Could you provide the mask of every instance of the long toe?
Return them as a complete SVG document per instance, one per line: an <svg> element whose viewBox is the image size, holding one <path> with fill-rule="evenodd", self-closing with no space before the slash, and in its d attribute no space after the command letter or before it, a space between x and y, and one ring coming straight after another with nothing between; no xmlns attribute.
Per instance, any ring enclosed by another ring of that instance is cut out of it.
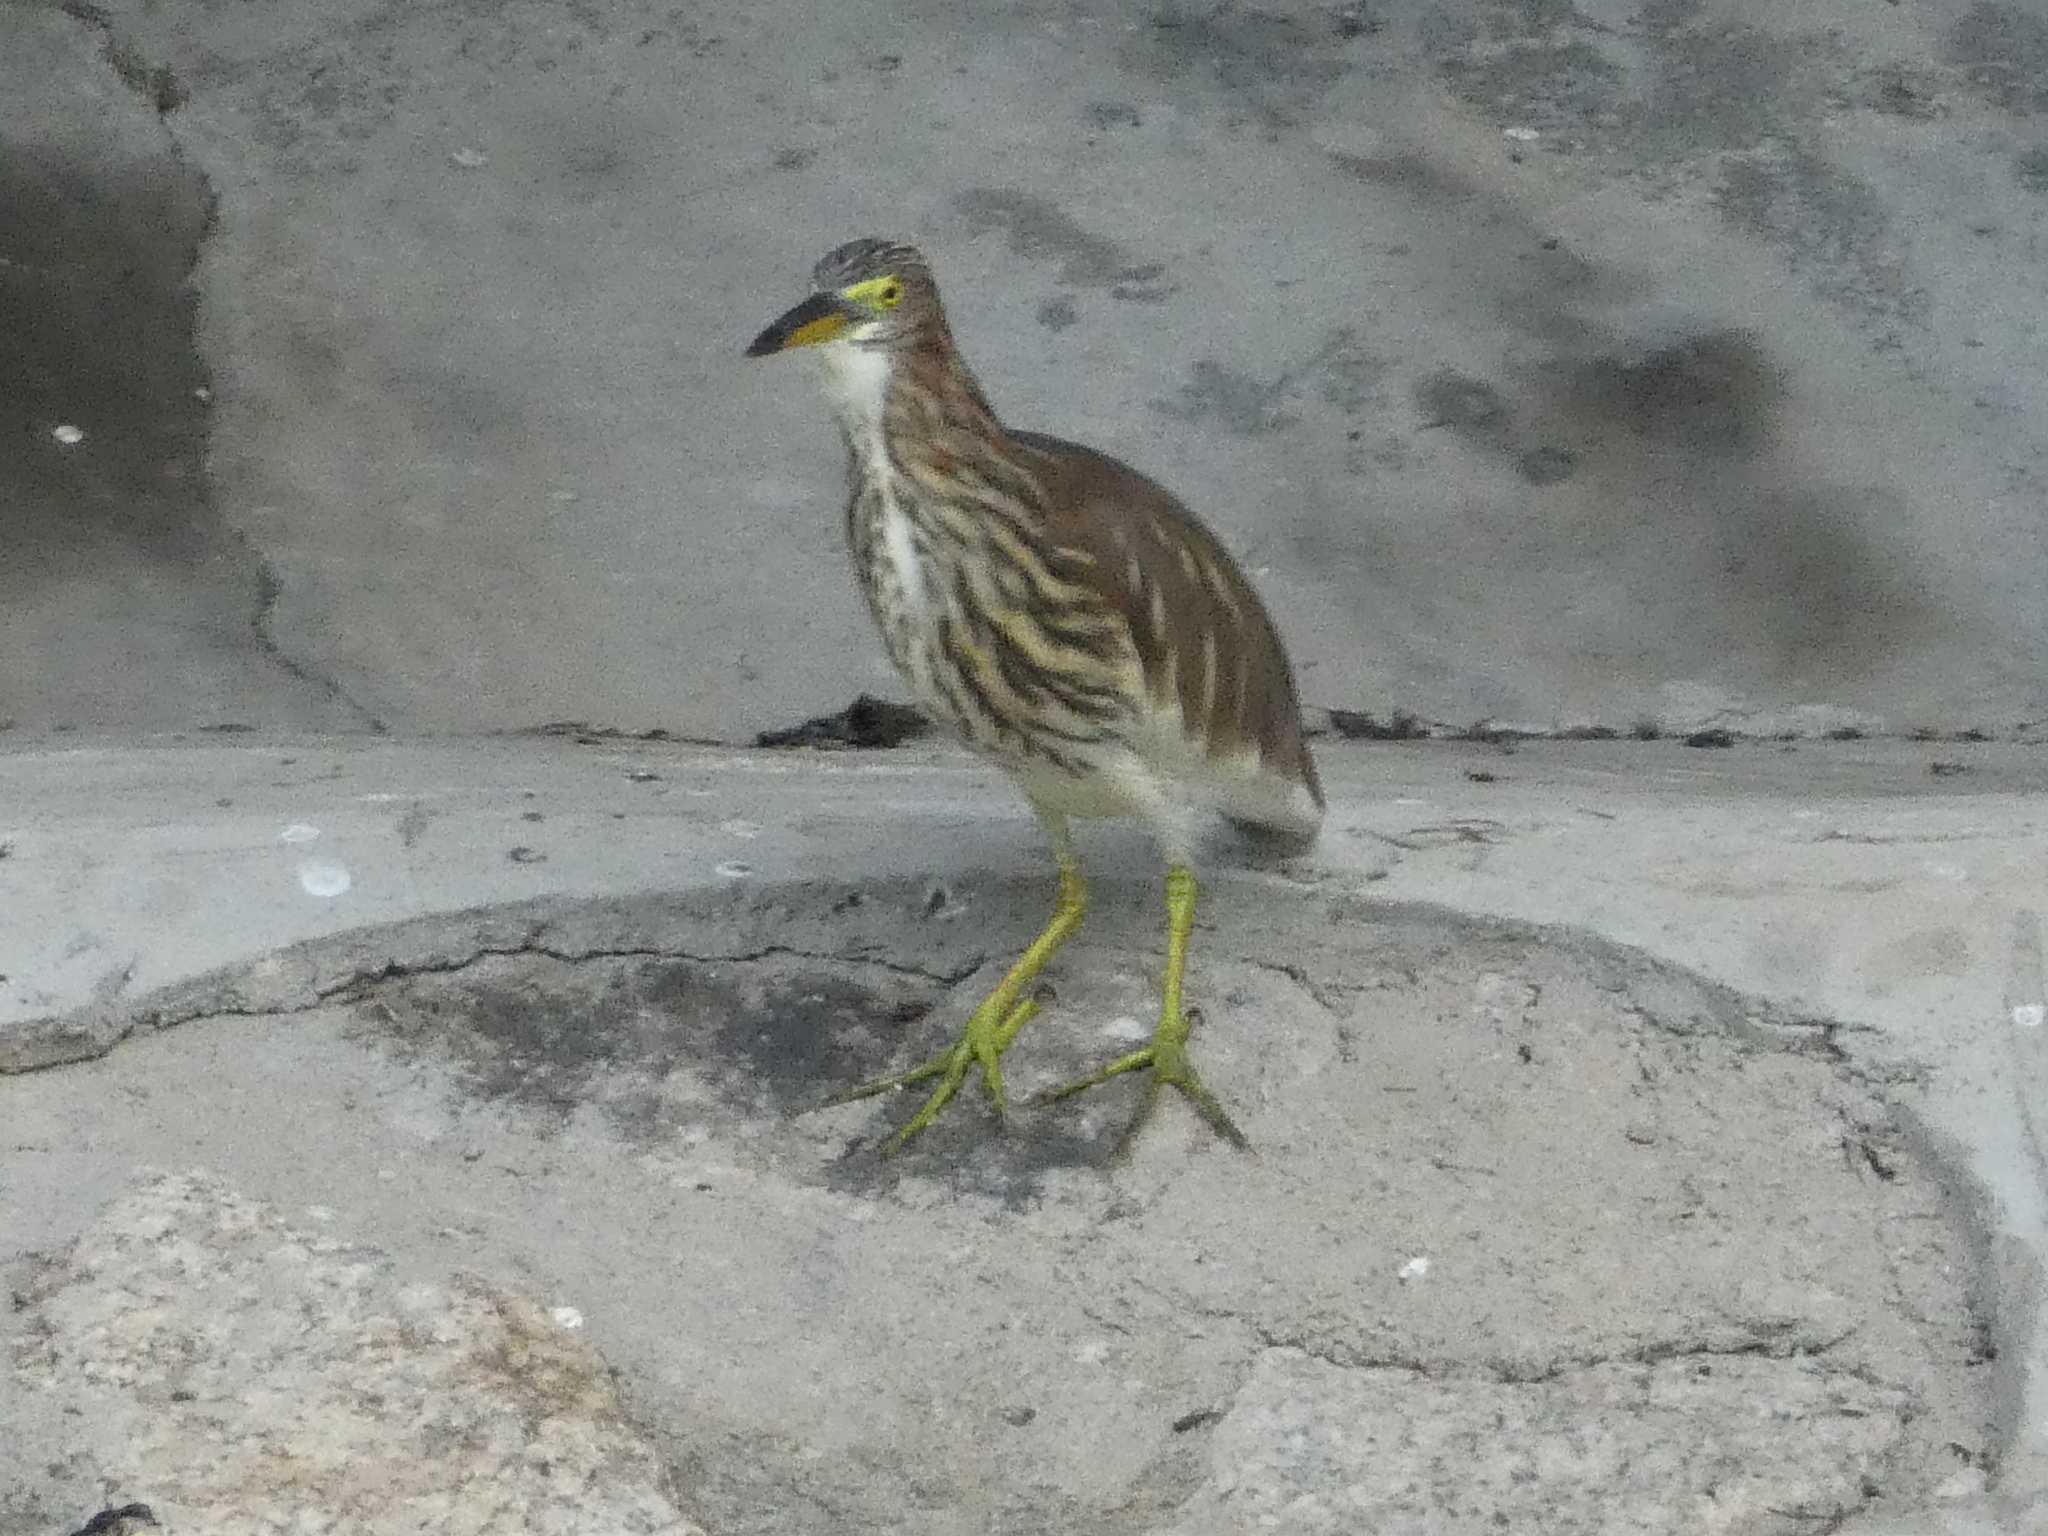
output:
<svg viewBox="0 0 2048 1536"><path fill-rule="evenodd" d="M937 1079L937 1084L915 1114L881 1144L883 1156L892 1155L933 1124L958 1092L971 1068L979 1067L983 1089L999 1120L1007 1116L1008 1104L1000 1058L1021 1028L1050 1000L1050 990L1041 988L1000 1016L985 1002L970 1019L959 1037L944 1053L908 1072L858 1088L834 1101L841 1103Z"/></svg>
<svg viewBox="0 0 2048 1536"><path fill-rule="evenodd" d="M817 1108L834 1108L916 1085L947 1073L957 1052L957 1046L904 1073L866 1082L824 1100Z"/></svg>
<svg viewBox="0 0 2048 1536"><path fill-rule="evenodd" d="M882 1156L891 1156L900 1151L934 1122L956 1094L964 1078L973 1055L969 1043L964 1038L949 1054L948 1063L937 1086L912 1118L882 1142L881 1150Z"/></svg>
<svg viewBox="0 0 2048 1536"><path fill-rule="evenodd" d="M1216 1097L1203 1083L1191 1064L1187 1064L1183 1074L1171 1078L1160 1077L1160 1083L1170 1083L1186 1097L1219 1136L1241 1151L1250 1150L1250 1142Z"/></svg>
<svg viewBox="0 0 2048 1536"><path fill-rule="evenodd" d="M1039 1095L1039 1102L1049 1103L1068 1098L1129 1072L1146 1071L1144 1095L1135 1116L1118 1141L1115 1156L1125 1156L1157 1104L1161 1091L1169 1086L1185 1096L1216 1134L1240 1150L1249 1150L1249 1140L1200 1077L1187 1048L1188 1036L1201 1016L1193 1009L1180 1018L1163 1019L1150 1044L1108 1063L1095 1071Z"/></svg>

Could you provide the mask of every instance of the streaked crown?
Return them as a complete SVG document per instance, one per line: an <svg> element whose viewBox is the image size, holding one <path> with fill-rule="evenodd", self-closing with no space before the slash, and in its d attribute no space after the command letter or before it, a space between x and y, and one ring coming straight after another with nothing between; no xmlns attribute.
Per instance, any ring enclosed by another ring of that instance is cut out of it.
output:
<svg viewBox="0 0 2048 1536"><path fill-rule="evenodd" d="M822 291L837 292L858 283L892 275L909 282L913 273L927 285L931 284L930 269L921 253L908 244L882 238L866 237L846 242L828 253L816 263L812 275L814 287Z"/></svg>

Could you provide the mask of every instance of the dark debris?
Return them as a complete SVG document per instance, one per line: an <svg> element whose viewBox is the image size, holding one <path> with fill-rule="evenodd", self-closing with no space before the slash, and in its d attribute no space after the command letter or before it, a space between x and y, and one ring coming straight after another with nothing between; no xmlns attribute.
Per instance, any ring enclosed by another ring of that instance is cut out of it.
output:
<svg viewBox="0 0 2048 1536"><path fill-rule="evenodd" d="M1350 740L1398 741L1427 739L1432 735L1429 727L1416 716L1406 710L1395 710L1384 722L1370 713L1334 708L1327 711L1331 726L1341 737Z"/></svg>
<svg viewBox="0 0 2048 1536"><path fill-rule="evenodd" d="M159 1524L149 1506L142 1503L133 1503L123 1506L104 1509L92 1516L73 1536L126 1536L145 1527L154 1527Z"/></svg>
<svg viewBox="0 0 2048 1536"><path fill-rule="evenodd" d="M591 745L622 741L659 742L689 741L695 744L712 745L717 743L697 738L684 738L664 728L659 727L636 731L607 726L595 726L585 721L557 721L541 724L524 734L570 738L580 744Z"/></svg>
<svg viewBox="0 0 2048 1536"><path fill-rule="evenodd" d="M862 693L845 709L834 714L814 717L797 726L761 732L754 743L760 748L875 749L895 747L931 733L931 722L920 710Z"/></svg>

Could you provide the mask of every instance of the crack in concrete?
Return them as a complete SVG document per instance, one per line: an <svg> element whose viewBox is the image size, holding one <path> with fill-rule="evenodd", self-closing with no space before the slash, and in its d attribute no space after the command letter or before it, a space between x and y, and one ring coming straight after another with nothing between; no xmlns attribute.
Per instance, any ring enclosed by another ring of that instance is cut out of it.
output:
<svg viewBox="0 0 2048 1536"><path fill-rule="evenodd" d="M1751 1319L1693 1335L1647 1340L1631 1347L1555 1356L1538 1363L1500 1359L1458 1364L1416 1353L1375 1353L1298 1328L1282 1328L1248 1315L1239 1308L1180 1297L1142 1277L1134 1277L1131 1284L1175 1315L1229 1326L1244 1331L1246 1351L1235 1372L1236 1384L1223 1397L1218 1419L1228 1414L1251 1377L1254 1361L1272 1350L1290 1350L1340 1370L1401 1370L1428 1380L1465 1379L1515 1386L1550 1384L1574 1372L1610 1365L1655 1366L1677 1360L1746 1357L1788 1360L1825 1356L1860 1332L1860 1322L1823 1336L1803 1329L1797 1320ZM1872 1386L1895 1385L1877 1379L1863 1363L1846 1363L1833 1367ZM1131 1330L1099 1317L1101 1325L1121 1333Z"/></svg>
<svg viewBox="0 0 2048 1536"><path fill-rule="evenodd" d="M986 963L983 955L950 971L894 960L768 944L728 951L702 951L679 945L575 945L547 942L551 921L532 925L517 942L472 944L450 953L345 963L337 973L322 974L330 961L316 954L294 956L304 968L298 978L267 979L259 969L267 962L231 966L177 986L156 1005L120 1010L107 1003L46 1021L42 1030L26 1035L0 1056L0 1073L17 1074L98 1060L138 1030L154 1032L217 1018L288 1016L363 1000L383 984L418 976L456 974L489 959L528 956L570 965L634 958L742 966L787 958L856 971L877 970L949 987L959 984Z"/></svg>
<svg viewBox="0 0 2048 1536"><path fill-rule="evenodd" d="M293 678L325 694L359 717L368 730L375 734L387 734L388 725L379 715L355 698L336 678L286 653L272 629L275 608L283 588L268 557L256 548L245 532L237 535L256 566L256 603L248 626L261 654Z"/></svg>
<svg viewBox="0 0 2048 1536"><path fill-rule="evenodd" d="M113 19L100 7L85 0L65 0L60 9L67 16L97 32L104 57L122 83L151 105L161 120L188 102L190 94L170 66L147 61L131 40L118 36Z"/></svg>
<svg viewBox="0 0 2048 1536"><path fill-rule="evenodd" d="M193 266L218 227L219 195L210 179L186 152L170 118L189 101L189 92L169 65L147 60L133 40L121 34L113 17L89 0L64 0L62 13L97 34L100 51L119 80L152 108L163 127L171 155L189 170L206 192L205 219L193 255ZM282 587L269 560L243 532L235 533L255 565L256 599L249 626L259 653L295 680L325 695L358 717L367 729L380 735L388 731L385 721L357 700L335 679L284 652L270 626ZM210 480L203 492L211 500ZM211 432L210 412L206 431Z"/></svg>
<svg viewBox="0 0 2048 1536"><path fill-rule="evenodd" d="M1241 954L1236 958L1254 968L1284 977L1333 1020L1338 1060L1347 1065L1355 1063L1359 1057L1356 1035L1347 1010L1333 1000L1333 996L1355 997L1370 989L1355 984L1335 982L1312 976L1304 966Z"/></svg>
<svg viewBox="0 0 2048 1536"><path fill-rule="evenodd" d="M1354 994L1364 989L1325 981L1311 976L1305 967L1298 964L1274 961L1247 955L1239 958L1256 969L1281 976L1290 981L1326 1013L1338 1016L1342 1010L1331 999L1331 992L1346 992Z"/></svg>
<svg viewBox="0 0 2048 1536"><path fill-rule="evenodd" d="M425 961L393 960L381 967L356 970L349 978L318 989L316 999L293 1012L332 1003L352 1002L386 982L419 976L456 974L490 958L540 957L572 965L612 959L647 958L701 964L749 964L778 959L793 959L858 969L875 969L949 986L957 984L979 968L981 961L956 972L935 971L914 964L773 945L726 953L705 953L661 945L558 947L541 942L537 937L516 945L483 945L461 956Z"/></svg>
<svg viewBox="0 0 2048 1536"><path fill-rule="evenodd" d="M1854 1323L1829 1336L1802 1335L1794 1324L1758 1321L1733 1326L1723 1337L1699 1336L1652 1340L1627 1349L1557 1356L1535 1366L1500 1360L1456 1367L1421 1355L1397 1354L1378 1355L1332 1343L1305 1332L1285 1332L1257 1322L1248 1323L1261 1350L1287 1349L1342 1370L1400 1369L1430 1380L1456 1378L1492 1381L1504 1385L1535 1385L1558 1381L1571 1373L1611 1365L1656 1365L1693 1358L1752 1357L1775 1359L1815 1358L1826 1354L1859 1332ZM1858 1374L1863 1367L1844 1367L1847 1374Z"/></svg>
<svg viewBox="0 0 2048 1536"><path fill-rule="evenodd" d="M1919 1064L1874 1062L1857 1058L1840 1040L1843 1035L1863 1035L1878 1039L1885 1033L1872 1025L1807 1015L1787 1015L1766 1002L1751 1001L1741 1011L1740 1017L1699 1022L1671 1017L1650 1003L1627 1004L1625 1010L1648 1032L1683 1039L1711 1031L1741 1047L1774 1051L1822 1062L1865 1086L1884 1087L1922 1083L1927 1070Z"/></svg>

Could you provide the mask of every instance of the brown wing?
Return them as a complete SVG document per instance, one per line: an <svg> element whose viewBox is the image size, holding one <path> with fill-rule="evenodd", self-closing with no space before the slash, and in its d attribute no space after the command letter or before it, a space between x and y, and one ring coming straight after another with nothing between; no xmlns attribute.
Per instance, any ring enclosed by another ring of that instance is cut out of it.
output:
<svg viewBox="0 0 2048 1536"><path fill-rule="evenodd" d="M1011 430L1006 435L1032 452L1032 468L1045 489L1050 542L1087 555L1091 579L1124 616L1136 645L1148 687L1160 703L1177 702L1187 731L1213 759L1229 760L1256 748L1262 776L1305 788L1320 810L1324 798L1312 756L1302 735L1299 703L1288 657L1257 594L1217 538L1172 493L1114 457L1055 437Z"/></svg>

